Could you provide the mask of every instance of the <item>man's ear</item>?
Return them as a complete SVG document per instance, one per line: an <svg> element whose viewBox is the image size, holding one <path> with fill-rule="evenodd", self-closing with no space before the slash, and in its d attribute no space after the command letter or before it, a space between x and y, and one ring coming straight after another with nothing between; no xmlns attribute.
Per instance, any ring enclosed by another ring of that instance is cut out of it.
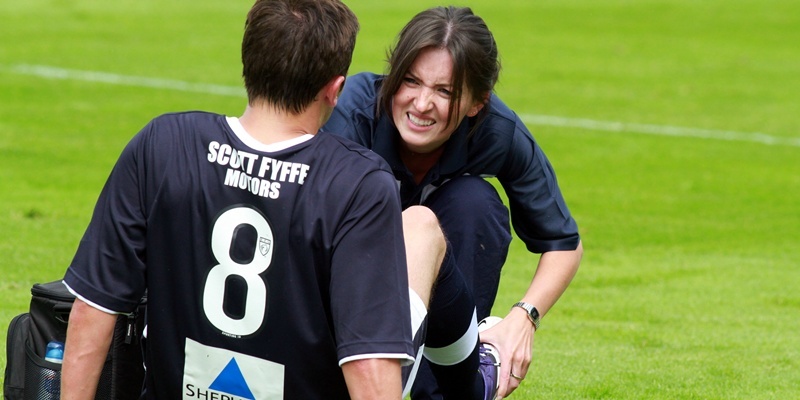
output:
<svg viewBox="0 0 800 400"><path fill-rule="evenodd" d="M327 104L331 107L335 107L338 101L338 97L341 92L345 81L345 77L340 75L341 76L337 76L330 81L326 85L323 89L324 98Z"/></svg>

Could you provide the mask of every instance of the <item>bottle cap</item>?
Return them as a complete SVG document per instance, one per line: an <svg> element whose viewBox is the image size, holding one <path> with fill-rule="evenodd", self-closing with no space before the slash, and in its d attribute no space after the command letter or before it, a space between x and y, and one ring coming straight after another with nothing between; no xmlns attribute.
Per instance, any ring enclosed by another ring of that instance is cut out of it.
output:
<svg viewBox="0 0 800 400"><path fill-rule="evenodd" d="M63 362L64 344L60 342L56 341L50 341L47 345L45 360L51 362L59 364Z"/></svg>

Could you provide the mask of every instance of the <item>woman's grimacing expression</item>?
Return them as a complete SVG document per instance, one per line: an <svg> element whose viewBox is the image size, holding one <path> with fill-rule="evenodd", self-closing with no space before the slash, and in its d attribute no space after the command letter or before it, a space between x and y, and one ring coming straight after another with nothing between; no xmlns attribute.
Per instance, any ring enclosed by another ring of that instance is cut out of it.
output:
<svg viewBox="0 0 800 400"><path fill-rule="evenodd" d="M393 119L407 150L420 154L430 153L443 145L450 137L465 116L474 117L484 105L482 101L475 101L468 88L463 88L460 106L449 125L447 123L449 109L451 98L453 62L450 53L444 48L429 47L420 52L403 79L402 83L393 97L392 110Z"/></svg>

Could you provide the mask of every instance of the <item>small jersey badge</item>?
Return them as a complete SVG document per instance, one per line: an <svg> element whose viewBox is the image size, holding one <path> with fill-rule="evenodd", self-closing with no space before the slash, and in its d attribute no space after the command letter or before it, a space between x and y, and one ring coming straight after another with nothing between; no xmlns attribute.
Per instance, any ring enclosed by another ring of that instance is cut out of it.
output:
<svg viewBox="0 0 800 400"><path fill-rule="evenodd" d="M259 237L259 249L262 256L266 257L269 253L271 246L271 240L267 238L263 237Z"/></svg>

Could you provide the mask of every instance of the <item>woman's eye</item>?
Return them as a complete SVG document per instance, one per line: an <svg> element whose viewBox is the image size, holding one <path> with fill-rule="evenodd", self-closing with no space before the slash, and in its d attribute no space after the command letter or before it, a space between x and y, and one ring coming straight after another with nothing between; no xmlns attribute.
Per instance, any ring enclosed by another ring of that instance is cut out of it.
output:
<svg viewBox="0 0 800 400"><path fill-rule="evenodd" d="M408 77L404 77L403 80L404 83L411 85L417 85L417 81L415 79Z"/></svg>
<svg viewBox="0 0 800 400"><path fill-rule="evenodd" d="M450 97L452 94L450 90L445 89L441 88L443 89L439 89L439 93L440 93L445 96Z"/></svg>

